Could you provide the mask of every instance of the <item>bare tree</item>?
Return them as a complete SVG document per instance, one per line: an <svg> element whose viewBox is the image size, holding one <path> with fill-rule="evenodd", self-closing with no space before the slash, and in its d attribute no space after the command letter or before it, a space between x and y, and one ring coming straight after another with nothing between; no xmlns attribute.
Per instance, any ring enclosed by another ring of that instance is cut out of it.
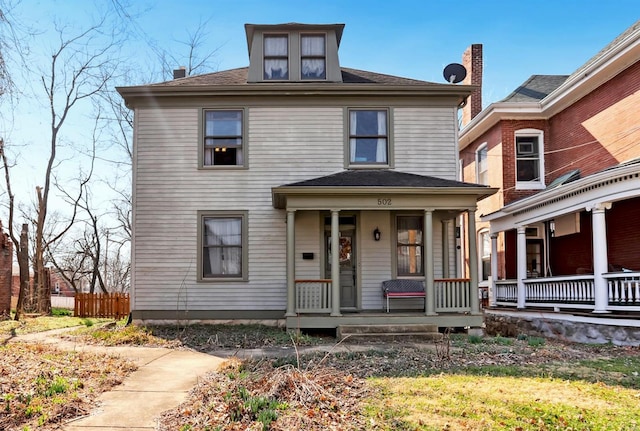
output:
<svg viewBox="0 0 640 431"><path fill-rule="evenodd" d="M35 230L34 280L37 286L39 311L46 314L50 308L50 294L44 281L45 271L45 251L49 245L57 240L69 230L75 220L77 206L74 206L74 213L67 225L49 239L45 238L45 228L47 221L48 206L61 131L70 113L79 102L96 96L105 89L115 73L117 64L113 57L117 46L115 34L111 34L107 43L103 42L106 29L106 20L102 18L100 22L77 34L67 38L63 29L58 29L59 45L52 55L51 59L50 70L41 77L42 85L48 101L50 118L50 141L48 161L44 175L44 186L37 189L37 218ZM76 203L82 197L82 186L81 188Z"/></svg>
<svg viewBox="0 0 640 431"><path fill-rule="evenodd" d="M8 205L9 215L8 225L9 235L13 243L19 270L20 287L18 301L16 311L15 320L19 320L23 312L24 299L29 287L28 238L28 225L23 223L21 235L18 239L14 229L15 199L11 184L10 169L4 146L4 140L0 138L0 155L3 165L6 189L9 199Z"/></svg>
<svg viewBox="0 0 640 431"><path fill-rule="evenodd" d="M185 48L177 53L170 51L156 45L151 46L159 61L164 79L172 79L173 75L173 70L178 66L185 66L187 76L217 70L217 64L214 63L214 59L220 48L220 46L210 50L204 50L210 35L210 19L200 22L197 28L193 31L187 30L187 39L174 41Z"/></svg>

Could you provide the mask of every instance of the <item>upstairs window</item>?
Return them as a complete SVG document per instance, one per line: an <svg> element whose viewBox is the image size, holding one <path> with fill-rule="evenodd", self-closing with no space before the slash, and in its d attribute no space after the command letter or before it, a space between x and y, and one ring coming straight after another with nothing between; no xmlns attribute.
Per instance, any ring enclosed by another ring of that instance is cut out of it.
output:
<svg viewBox="0 0 640 431"><path fill-rule="evenodd" d="M486 144L482 144L478 149L476 153L476 183L478 184L489 185L488 176L488 148Z"/></svg>
<svg viewBox="0 0 640 431"><path fill-rule="evenodd" d="M516 154L516 189L539 189L544 188L543 132L538 130L521 130L516 132L515 138Z"/></svg>
<svg viewBox="0 0 640 431"><path fill-rule="evenodd" d="M326 44L324 35L303 35L301 37L301 79L306 80L306 79L313 80L326 79Z"/></svg>
<svg viewBox="0 0 640 431"><path fill-rule="evenodd" d="M413 276L424 275L423 264L423 218L420 216L397 216L397 276Z"/></svg>
<svg viewBox="0 0 640 431"><path fill-rule="evenodd" d="M264 80L289 80L289 64L288 35L264 35Z"/></svg>
<svg viewBox="0 0 640 431"><path fill-rule="evenodd" d="M349 130L350 164L388 164L388 143L387 110L351 110L349 113Z"/></svg>
<svg viewBox="0 0 640 431"><path fill-rule="evenodd" d="M203 166L243 166L243 114L242 110L204 110L204 149Z"/></svg>

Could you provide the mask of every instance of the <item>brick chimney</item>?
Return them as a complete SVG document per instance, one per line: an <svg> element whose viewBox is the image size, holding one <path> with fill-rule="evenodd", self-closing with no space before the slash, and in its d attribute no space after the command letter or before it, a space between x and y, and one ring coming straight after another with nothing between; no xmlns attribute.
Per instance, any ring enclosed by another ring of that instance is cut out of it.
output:
<svg viewBox="0 0 640 431"><path fill-rule="evenodd" d="M462 63L467 71L467 75L461 84L470 85L477 85L479 88L472 93L467 99L467 103L462 110L462 124L463 128L467 124L477 115L482 111L482 93L481 88L482 84L483 64L483 44L473 44L465 50L462 59Z"/></svg>
<svg viewBox="0 0 640 431"><path fill-rule="evenodd" d="M174 79L185 78L186 76L186 67L181 65L179 69L174 69L173 72L173 77Z"/></svg>

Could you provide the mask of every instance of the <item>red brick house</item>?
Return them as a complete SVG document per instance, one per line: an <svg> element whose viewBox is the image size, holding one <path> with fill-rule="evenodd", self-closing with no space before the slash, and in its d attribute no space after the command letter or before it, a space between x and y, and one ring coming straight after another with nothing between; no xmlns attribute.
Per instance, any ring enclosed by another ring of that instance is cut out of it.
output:
<svg viewBox="0 0 640 431"><path fill-rule="evenodd" d="M466 107L468 120L459 133L462 180L498 187L500 192L478 203L476 230L478 249L480 285L491 288L490 305L500 307L570 309L603 314L613 312L640 313L640 229L636 222L640 217L640 109L640 20L570 75L533 75L506 98L480 111L476 93ZM476 66L467 65L473 76L481 57L481 49L475 48L476 55L469 58Z"/></svg>

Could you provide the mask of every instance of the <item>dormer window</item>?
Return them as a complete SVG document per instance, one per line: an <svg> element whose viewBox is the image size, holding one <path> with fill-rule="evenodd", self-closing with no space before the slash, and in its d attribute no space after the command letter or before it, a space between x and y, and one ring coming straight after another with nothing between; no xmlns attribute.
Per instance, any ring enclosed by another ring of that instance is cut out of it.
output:
<svg viewBox="0 0 640 431"><path fill-rule="evenodd" d="M326 79L326 40L324 34L301 34L301 79L306 80L322 80Z"/></svg>
<svg viewBox="0 0 640 431"><path fill-rule="evenodd" d="M288 35L284 34L277 35L264 35L264 80L289 80L289 62Z"/></svg>

